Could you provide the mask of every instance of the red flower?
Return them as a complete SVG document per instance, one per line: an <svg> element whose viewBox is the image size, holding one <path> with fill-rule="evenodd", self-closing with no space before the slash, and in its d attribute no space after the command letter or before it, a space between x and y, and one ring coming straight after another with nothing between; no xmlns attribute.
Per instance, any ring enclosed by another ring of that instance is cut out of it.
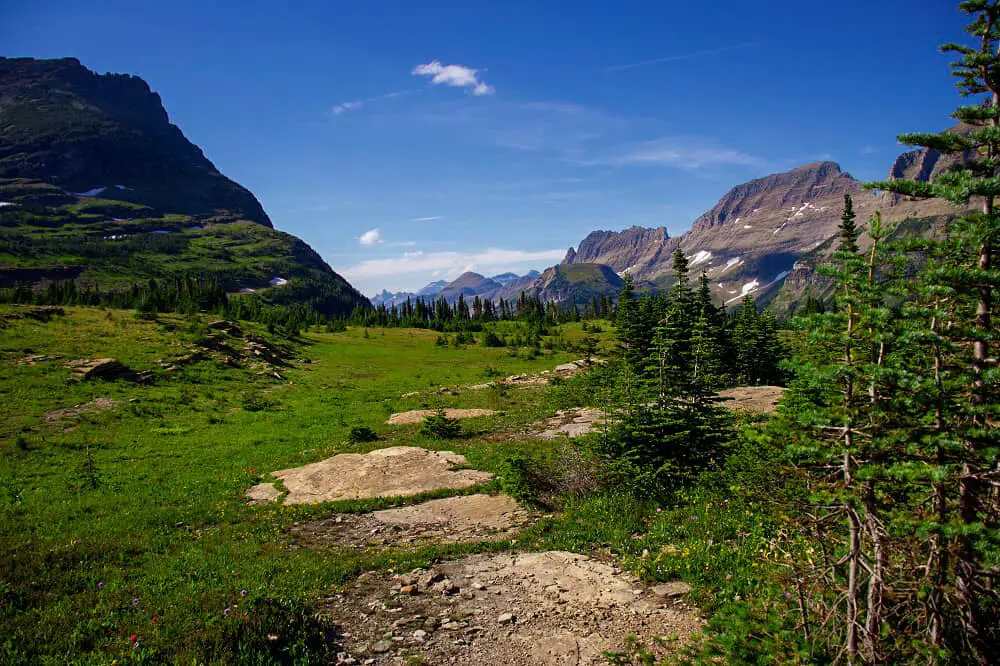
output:
<svg viewBox="0 0 1000 666"><path fill-rule="evenodd" d="M154 616L151 619L152 624L155 625L158 623L158 617Z"/></svg>
<svg viewBox="0 0 1000 666"><path fill-rule="evenodd" d="M136 642L138 638L137 634L131 634L129 638L130 642Z"/></svg>

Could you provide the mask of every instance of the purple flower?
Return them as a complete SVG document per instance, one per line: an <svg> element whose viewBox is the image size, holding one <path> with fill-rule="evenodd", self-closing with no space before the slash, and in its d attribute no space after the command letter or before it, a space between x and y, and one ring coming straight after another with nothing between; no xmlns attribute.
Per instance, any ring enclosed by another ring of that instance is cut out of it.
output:
<svg viewBox="0 0 1000 666"><path fill-rule="evenodd" d="M224 609L223 613L225 616L229 616L231 612L231 608L228 607Z"/></svg>
<svg viewBox="0 0 1000 666"><path fill-rule="evenodd" d="M97 584L97 589L103 589L104 587L104 583L103 581L99 581Z"/></svg>
<svg viewBox="0 0 1000 666"><path fill-rule="evenodd" d="M134 607L139 605L139 599L137 598L133 598L131 603Z"/></svg>
<svg viewBox="0 0 1000 666"><path fill-rule="evenodd" d="M246 589L242 589L241 592L241 597L245 597L248 595L248 591Z"/></svg>
<svg viewBox="0 0 1000 666"><path fill-rule="evenodd" d="M698 516L697 515L693 515L689 518L693 521L697 521L698 520Z"/></svg>

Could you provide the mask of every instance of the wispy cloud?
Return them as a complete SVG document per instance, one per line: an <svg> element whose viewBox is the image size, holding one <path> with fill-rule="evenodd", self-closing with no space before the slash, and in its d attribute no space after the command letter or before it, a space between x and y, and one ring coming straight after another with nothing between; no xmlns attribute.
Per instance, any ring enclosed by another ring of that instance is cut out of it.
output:
<svg viewBox="0 0 1000 666"><path fill-rule="evenodd" d="M862 147L861 152L862 155L869 155L877 153L880 149L876 146L868 144Z"/></svg>
<svg viewBox="0 0 1000 666"><path fill-rule="evenodd" d="M420 217L412 218L408 221L413 222L425 222L438 220L442 219L442 216L427 216L425 217Z"/></svg>
<svg viewBox="0 0 1000 666"><path fill-rule="evenodd" d="M746 42L717 48L682 54L678 54L620 65L611 66L601 69L601 72L606 73L626 70L641 67L664 63L690 60L719 54L732 51L752 48L760 46L762 42Z"/></svg>
<svg viewBox="0 0 1000 666"><path fill-rule="evenodd" d="M344 113L361 108L364 104L364 101L360 100L353 100L335 105L332 109L333 115L341 115Z"/></svg>
<svg viewBox="0 0 1000 666"><path fill-rule="evenodd" d="M365 232L357 239L361 245L374 245L382 242L381 234L379 229L375 228Z"/></svg>
<svg viewBox="0 0 1000 666"><path fill-rule="evenodd" d="M696 170L708 167L729 166L761 166L765 160L740 150L719 144L713 140L697 137L678 136L661 138L631 144L621 151L604 157L578 162L582 165L591 166L613 166L617 167L649 165L671 167L689 170Z"/></svg>
<svg viewBox="0 0 1000 666"><path fill-rule="evenodd" d="M440 61L434 60L428 63L418 65L410 72L416 76L430 76L432 84L445 85L455 87L470 88L475 96L488 95L494 93L494 88L480 79L477 74L481 70L467 67L462 65L442 65Z"/></svg>
<svg viewBox="0 0 1000 666"><path fill-rule="evenodd" d="M393 99L419 92L418 90L401 90L372 96L361 99L352 100L337 104L332 107L332 113L337 116L360 109L366 105L386 99Z"/></svg>

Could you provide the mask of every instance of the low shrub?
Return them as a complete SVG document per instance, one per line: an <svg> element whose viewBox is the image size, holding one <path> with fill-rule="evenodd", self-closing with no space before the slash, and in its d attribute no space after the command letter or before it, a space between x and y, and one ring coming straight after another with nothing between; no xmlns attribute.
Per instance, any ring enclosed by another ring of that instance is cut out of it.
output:
<svg viewBox="0 0 1000 666"><path fill-rule="evenodd" d="M364 426L355 426L350 429L348 436L348 441L355 444L360 443L371 442L377 440L377 434L370 427Z"/></svg>
<svg viewBox="0 0 1000 666"><path fill-rule="evenodd" d="M449 418L444 414L443 410L440 410L436 413L426 418L421 427L420 432L433 437L443 439L450 439L459 437L462 433L462 426L457 420Z"/></svg>

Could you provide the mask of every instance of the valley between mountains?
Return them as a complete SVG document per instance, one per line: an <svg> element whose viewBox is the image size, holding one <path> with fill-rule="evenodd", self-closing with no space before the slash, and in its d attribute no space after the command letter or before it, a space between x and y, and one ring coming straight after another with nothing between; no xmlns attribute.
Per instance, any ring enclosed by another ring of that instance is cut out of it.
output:
<svg viewBox="0 0 1000 666"><path fill-rule="evenodd" d="M736 185L677 236L664 224L590 231L554 266L466 262L462 252L445 252L463 272L421 263L422 289L365 296L344 275L371 262L395 279L394 259L368 259L337 270L309 242L275 227L263 201L226 175L170 120L167 101L138 75L93 72L77 59L0 58L0 665L493 666L665 666L669 664L988 664L1000 640L1000 376L997 363L1000 212L1000 0L962 2L976 46L949 45L961 92L979 101L956 109L945 132L900 137L915 148L886 165L886 180L865 184L826 159L768 175L767 161L725 147L700 150L760 176ZM505 73L431 60L398 74L425 87L376 89L331 106L321 122L371 110L445 91L469 104L419 107L461 138L468 117L527 108L579 117L582 105L493 101ZM757 48L755 43L606 67L599 72L624 78L651 65L682 65ZM558 160L613 172L628 156L582 157L564 148ZM533 154L551 127L503 138L505 149ZM378 244L411 246L372 229L350 239L374 258ZM375 65L341 58L345 72L374 85ZM334 243L314 228L323 255L341 260L346 225ZM260 80L297 81L291 67L270 63ZM365 155L356 168L393 174L381 155ZM555 261L562 250L497 252ZM586 122L571 131L575 147L592 141ZM271 46L247 30L261 62ZM411 209L410 225L441 220ZM306 167L281 175L298 188ZM423 202L441 195L413 186ZM678 162L660 149L657 164Z"/></svg>

